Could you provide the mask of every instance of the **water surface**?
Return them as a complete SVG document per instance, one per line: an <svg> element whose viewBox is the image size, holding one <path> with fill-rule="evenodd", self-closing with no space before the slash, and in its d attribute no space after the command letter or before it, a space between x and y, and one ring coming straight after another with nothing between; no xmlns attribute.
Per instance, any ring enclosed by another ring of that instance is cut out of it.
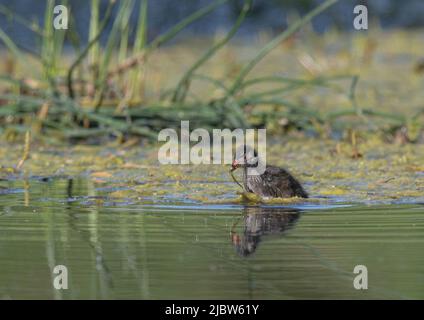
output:
<svg viewBox="0 0 424 320"><path fill-rule="evenodd" d="M106 197L83 180L55 179L51 180L34 179L30 181L0 181L0 299L108 299L112 298L159 299L257 299L335 298L339 299L424 298L424 206L419 204L374 206L344 205L335 206L245 207L238 205L198 206L194 205L176 206L171 203L148 204L119 202ZM53 268L57 265L66 265L69 275L69 290L56 290L53 286ZM368 269L368 290L356 290L353 286L353 270L356 265L365 265Z"/></svg>

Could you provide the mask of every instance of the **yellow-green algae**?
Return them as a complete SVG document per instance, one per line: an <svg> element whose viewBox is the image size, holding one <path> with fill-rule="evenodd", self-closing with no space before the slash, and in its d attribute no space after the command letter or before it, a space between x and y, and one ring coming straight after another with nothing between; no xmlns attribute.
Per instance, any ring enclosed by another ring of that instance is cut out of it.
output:
<svg viewBox="0 0 424 320"><path fill-rule="evenodd" d="M349 141L293 137L282 138L280 143L268 143L266 163L285 167L302 182L312 199L261 199L248 194L241 194L241 189L231 178L228 172L229 165L160 165L157 159L158 146L122 148L114 144L99 146L57 146L51 147L34 144L28 159L19 172L15 168L21 157L22 146L4 143L0 145L1 168L0 179L29 179L34 176L51 177L84 177L97 188L100 195L118 199L129 199L146 203L157 202L233 203L246 202L250 203L281 204L305 202L325 203L329 201L356 202L377 202L392 201L409 202L424 201L424 145L416 144L399 144L387 143L375 136L370 135L359 140L358 147L363 156L357 159L351 158L352 146Z"/></svg>

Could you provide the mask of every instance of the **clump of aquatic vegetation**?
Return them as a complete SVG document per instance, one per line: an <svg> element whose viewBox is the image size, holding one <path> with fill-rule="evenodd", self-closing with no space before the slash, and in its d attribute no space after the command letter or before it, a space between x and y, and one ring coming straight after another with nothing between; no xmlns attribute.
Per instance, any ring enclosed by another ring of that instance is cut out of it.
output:
<svg viewBox="0 0 424 320"><path fill-rule="evenodd" d="M102 206L102 201L124 205L133 202L183 204L191 203L228 204L244 201L255 201L255 199L243 199L239 192L240 188L233 182L228 173L229 165L159 165L157 159L157 148L153 146L137 148L120 144L115 141L110 141L99 146L79 144L72 146L38 146L31 150L28 159L28 143L23 147L13 143L7 148L0 148L0 189L5 193L15 191L11 186L13 181L25 190L34 184L45 182L74 180L74 187L91 190L92 200ZM379 137L369 134L357 138L357 151L364 156L353 160L354 148L350 142L300 137L283 138L281 142L270 141L267 150L267 161L271 164L288 168L302 183L310 195L308 200L296 198L284 199L272 199L266 202L270 204L305 203L316 204L341 203L397 203L420 202L424 201L424 149L422 145L410 144L384 144ZM236 171L237 179L242 179ZM61 191L67 191L65 185Z"/></svg>
<svg viewBox="0 0 424 320"><path fill-rule="evenodd" d="M164 128L178 128L181 120L189 120L194 127L213 128L233 128L266 127L272 133L280 134L293 131L316 135L331 135L335 132L345 134L364 129L379 130L393 137L400 133L409 142L418 141L421 133L420 119L424 109L413 106L409 114L366 106L357 89L363 81L355 67L338 68L339 61L319 61L319 53L311 55L311 46L319 46L320 39L337 43L340 39L334 39L334 32L324 36L309 32L311 20L336 2L332 0L325 1L309 13L297 19L284 31L272 37L264 36L260 47L252 46L247 49L234 38L252 7L251 0L245 1L233 26L223 36L217 36L205 51L205 40L192 41L182 46L175 44L165 46L188 26L208 15L229 0L217 0L193 13L162 34L148 42L148 0L142 0L138 12L138 22L134 29L129 23L129 17L137 6L135 1L109 1L105 12L101 18L100 0L91 0L91 17L88 29L88 43L84 42L76 30L71 4L69 26L65 31L52 29L55 0L47 0L43 26L27 20L4 6L0 6L0 13L27 27L38 40L39 46L31 49L17 42L0 28L0 39L7 49L3 72L0 78L0 113L1 133L10 140L30 130L35 137L67 139L83 139L102 136L114 136L123 140L133 136L156 139L158 131ZM362 59L366 68L376 46L374 39L357 38L358 45L364 48ZM104 45L99 42L109 24L111 28ZM293 58L304 69L299 72L292 67ZM185 62L171 66L183 52ZM373 87L375 99L380 101L383 94ZM248 59L236 56L243 50L247 52Z"/></svg>

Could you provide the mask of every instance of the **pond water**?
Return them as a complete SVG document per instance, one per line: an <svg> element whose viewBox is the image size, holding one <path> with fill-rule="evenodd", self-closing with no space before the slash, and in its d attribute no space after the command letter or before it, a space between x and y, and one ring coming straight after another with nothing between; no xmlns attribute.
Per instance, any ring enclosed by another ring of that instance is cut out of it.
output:
<svg viewBox="0 0 424 320"><path fill-rule="evenodd" d="M33 179L29 181L0 181L0 299L108 299L112 298L157 299L281 299L307 298L366 299L424 298L424 206L420 204L372 206L348 205L296 205L291 207L224 205L199 206L195 205L177 206L170 203L149 204L116 202L112 199L104 198L88 187L84 180L55 179L51 180ZM62 264L68 268L68 290L56 290L53 285L54 277L53 268ZM353 285L355 265L365 265L368 271L368 290L356 290Z"/></svg>

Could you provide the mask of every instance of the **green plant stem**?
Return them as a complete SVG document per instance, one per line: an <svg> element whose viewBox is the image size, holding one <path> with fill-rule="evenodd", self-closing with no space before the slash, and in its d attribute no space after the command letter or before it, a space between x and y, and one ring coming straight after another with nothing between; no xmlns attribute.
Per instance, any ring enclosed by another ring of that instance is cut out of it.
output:
<svg viewBox="0 0 424 320"><path fill-rule="evenodd" d="M188 89L189 91L190 80L195 71L200 67L216 53L220 49L234 36L240 27L252 5L252 1L249 0L245 2L243 7L235 23L231 29L228 33L222 40L218 42L203 54L190 68L183 76L179 82L175 90L172 100L172 102L183 102L187 94Z"/></svg>
<svg viewBox="0 0 424 320"><path fill-rule="evenodd" d="M314 17L318 15L337 2L339 0L328 0L323 3L307 14L302 18L293 24L285 31L276 37L263 47L255 57L246 65L242 69L236 78L229 92L232 95L236 94L244 80L249 73L265 56L282 42L284 41L300 29L306 24L310 22Z"/></svg>
<svg viewBox="0 0 424 320"><path fill-rule="evenodd" d="M80 64L94 44L98 42L100 37L102 33L109 21L111 17L111 12L115 2L114 0L110 0L105 15L98 32L96 36L90 41L71 66L68 71L67 80L68 94L71 99L75 99L75 94L73 88L73 73L77 66Z"/></svg>
<svg viewBox="0 0 424 320"><path fill-rule="evenodd" d="M114 50L116 47L121 26L128 15L128 12L132 10L134 3L133 1L122 1L119 8L118 12L113 24L106 46L104 50L104 54L102 62L99 68L99 76L95 86L96 90L95 103L95 111L97 111L101 105L104 95L106 88L106 84L109 64Z"/></svg>
<svg viewBox="0 0 424 320"><path fill-rule="evenodd" d="M124 66L134 66L140 61L144 59L153 51L159 47L166 42L170 40L189 25L210 13L218 7L223 4L231 0L217 0L210 4L200 9L187 17L175 25L170 29L163 34L155 38L150 44L146 46L145 50L138 53L129 57L124 61L118 67L113 70L109 72L109 77L113 76L119 73L122 69L127 68Z"/></svg>

